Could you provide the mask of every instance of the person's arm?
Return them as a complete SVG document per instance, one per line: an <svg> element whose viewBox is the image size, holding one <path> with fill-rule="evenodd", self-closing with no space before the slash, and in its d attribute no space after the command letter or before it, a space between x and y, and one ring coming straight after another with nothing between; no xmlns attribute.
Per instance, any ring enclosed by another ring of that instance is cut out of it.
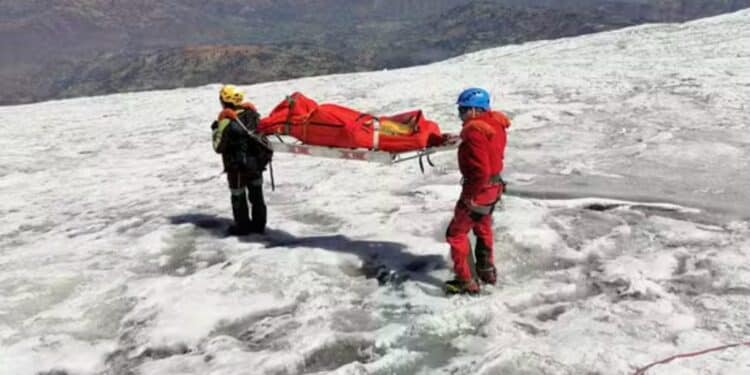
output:
<svg viewBox="0 0 750 375"><path fill-rule="evenodd" d="M226 134L231 123L231 119L224 118L212 124L212 129L213 147L216 153L223 153L226 147Z"/></svg>
<svg viewBox="0 0 750 375"><path fill-rule="evenodd" d="M488 174L490 162L487 150L491 149L488 137L479 130L466 127L461 135L462 139L459 166L464 179L461 200L468 204L474 201L474 199L489 182L491 176Z"/></svg>

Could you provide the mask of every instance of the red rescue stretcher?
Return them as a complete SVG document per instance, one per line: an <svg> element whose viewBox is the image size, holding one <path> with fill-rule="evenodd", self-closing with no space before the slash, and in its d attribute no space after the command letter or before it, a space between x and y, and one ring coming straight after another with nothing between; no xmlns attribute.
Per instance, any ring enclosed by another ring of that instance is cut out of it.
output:
<svg viewBox="0 0 750 375"><path fill-rule="evenodd" d="M322 157L365 161L390 164L416 159L420 159L420 166L424 157L432 165L429 156L438 152L454 149L458 147L458 136L450 134L442 134L436 123L424 117L420 110L411 111L391 116L382 116L378 117L334 104L320 104L298 92L288 97L274 108L268 117L261 119L256 131L270 138L275 152L283 152Z"/></svg>

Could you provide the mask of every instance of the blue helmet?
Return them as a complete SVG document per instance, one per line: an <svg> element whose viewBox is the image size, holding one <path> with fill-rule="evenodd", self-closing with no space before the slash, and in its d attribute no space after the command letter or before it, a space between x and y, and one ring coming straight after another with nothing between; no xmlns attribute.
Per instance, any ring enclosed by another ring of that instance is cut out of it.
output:
<svg viewBox="0 0 750 375"><path fill-rule="evenodd" d="M486 90L479 88L470 88L463 91L459 96L457 102L458 106L463 107L480 108L486 111L490 111L490 94Z"/></svg>

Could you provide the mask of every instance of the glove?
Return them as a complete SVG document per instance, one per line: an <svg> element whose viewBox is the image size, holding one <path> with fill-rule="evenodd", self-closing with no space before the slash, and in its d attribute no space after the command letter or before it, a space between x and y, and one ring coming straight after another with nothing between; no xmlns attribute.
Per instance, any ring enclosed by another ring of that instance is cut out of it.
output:
<svg viewBox="0 0 750 375"><path fill-rule="evenodd" d="M465 199L461 202L463 202L465 206L469 209L470 213L470 218L474 221L480 221L483 217L492 213L494 205L480 205L476 204L473 200L469 199Z"/></svg>

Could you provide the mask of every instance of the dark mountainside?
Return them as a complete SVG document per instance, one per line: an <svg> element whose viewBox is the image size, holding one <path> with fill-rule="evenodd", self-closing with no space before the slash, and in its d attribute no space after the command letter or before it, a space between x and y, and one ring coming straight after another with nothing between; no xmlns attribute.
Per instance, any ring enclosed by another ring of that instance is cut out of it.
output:
<svg viewBox="0 0 750 375"><path fill-rule="evenodd" d="M649 22L678 22L750 7L750 0L448 0L222 0L210 2L189 0L0 0L0 104L16 104L60 98L128 91L194 86L216 82L252 83L314 75L401 67L432 62L488 47L585 34Z"/></svg>

